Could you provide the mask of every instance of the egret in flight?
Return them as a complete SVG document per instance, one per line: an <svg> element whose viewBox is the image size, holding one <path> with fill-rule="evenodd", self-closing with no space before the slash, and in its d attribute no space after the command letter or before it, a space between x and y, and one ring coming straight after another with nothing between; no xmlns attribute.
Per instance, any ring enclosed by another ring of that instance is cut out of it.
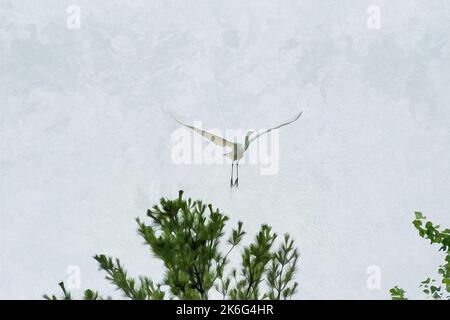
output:
<svg viewBox="0 0 450 320"><path fill-rule="evenodd" d="M206 139L210 141L215 144L224 148L231 148L231 150L223 155L231 159L232 163L230 187L238 187L238 167L239 161L244 155L250 144L261 136L272 131L273 130L278 129L291 123L299 119L303 112L302 111L289 120L282 123L274 127L268 129L261 132L256 135L252 135L256 132L250 130L246 133L244 143L231 142L219 136L210 133L204 130L199 129L195 127L184 123L175 118L174 119L180 124L192 130ZM235 163L236 165L236 178L233 182L233 172Z"/></svg>

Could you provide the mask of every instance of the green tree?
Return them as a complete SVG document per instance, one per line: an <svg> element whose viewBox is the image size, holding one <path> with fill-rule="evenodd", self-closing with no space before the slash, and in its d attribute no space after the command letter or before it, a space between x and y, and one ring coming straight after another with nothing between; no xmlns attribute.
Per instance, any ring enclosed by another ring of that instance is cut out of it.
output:
<svg viewBox="0 0 450 320"><path fill-rule="evenodd" d="M450 229L446 229L442 231L440 225L435 225L419 212L415 212L415 219L413 222L414 227L418 230L419 234L422 238L430 240L430 244L439 244L440 246L439 251L445 252L445 264L438 266L438 272L442 278L439 282L432 278L428 278L422 282L419 286L427 298L439 300L443 299L450 300ZM403 300L407 299L405 295L406 291L396 286L390 290L392 299L399 300Z"/></svg>
<svg viewBox="0 0 450 320"><path fill-rule="evenodd" d="M294 280L299 255L289 235L285 234L278 248L274 248L277 236L268 225L262 225L254 241L242 249L240 267L228 270L230 253L240 245L245 234L242 222L238 222L237 226L233 229L226 243L226 251L222 251L222 244L225 233L224 228L229 218L210 205L206 205L200 200L183 199L183 191L179 191L179 197L173 200L162 198L160 203L147 211L148 223L137 219L138 232L152 253L163 262L165 273L163 280L157 284L148 278L142 276L136 279L129 276L119 260L102 254L94 257L99 265L99 269L107 273L106 277L126 298L139 300L152 299L209 299L212 289L217 290L224 299L290 299L296 291L298 284ZM60 283L63 294L61 297L44 295L45 299L72 299L71 293ZM91 290L85 290L84 299L102 299L98 292Z"/></svg>

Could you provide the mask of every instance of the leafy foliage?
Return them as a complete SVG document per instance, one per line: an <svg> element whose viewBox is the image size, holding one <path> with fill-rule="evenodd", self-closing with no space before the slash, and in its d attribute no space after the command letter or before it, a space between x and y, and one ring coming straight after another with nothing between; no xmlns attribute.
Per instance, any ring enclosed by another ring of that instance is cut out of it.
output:
<svg viewBox="0 0 450 320"><path fill-rule="evenodd" d="M268 273L269 291L268 296L271 300L291 297L296 291L298 285L295 281L291 287L290 284L296 271L295 267L299 256L296 249L293 248L293 240L291 240L288 234L284 234L284 241L281 246L272 258L271 265Z"/></svg>
<svg viewBox="0 0 450 320"><path fill-rule="evenodd" d="M127 276L127 272L120 263L118 259L113 260L113 258L102 255L97 255L93 258L99 263L100 269L104 270L107 274L106 279L108 280L124 293L124 295L129 298L135 300L145 300L147 299L160 300L164 298L164 293L160 290L160 286L155 286L152 281L145 277L139 277L139 282Z"/></svg>
<svg viewBox="0 0 450 320"><path fill-rule="evenodd" d="M72 296L70 292L67 291L63 282L61 282L58 284L62 291L63 295L59 298L54 295L48 296L50 295L43 295L44 298L48 300L72 300ZM98 292L87 289L85 291L83 296L84 300L98 300L103 299L99 296Z"/></svg>
<svg viewBox="0 0 450 320"><path fill-rule="evenodd" d="M441 285L439 285L435 279L428 278L419 285L426 297L438 300L443 299L450 300L450 229L446 229L442 231L439 225L435 225L430 221L420 212L415 212L415 219L413 222L414 227L418 230L420 236L425 239L430 240L430 244L439 244L440 246L439 251L444 251L446 255L444 264L438 267L438 273L442 276ZM396 286L390 290L392 299L401 300L405 299L405 291Z"/></svg>
<svg viewBox="0 0 450 320"><path fill-rule="evenodd" d="M206 205L200 200L183 199L183 191L179 191L179 197L173 200L162 198L160 203L147 211L150 222L144 222L137 218L138 232L152 253L163 262L165 269L165 276L160 284L155 284L149 278L141 276L137 280L129 276L119 260L103 255L94 256L100 269L106 272L106 278L128 299L139 300L172 298L185 299L208 299L212 288L217 290L224 299L290 299L296 291L298 284L294 280L299 255L289 235L284 235L284 239L277 251L273 249L277 236L267 224L262 226L253 243L243 248L239 273L235 267L227 276L226 271L229 261L228 256L242 241L245 235L242 222L238 222L237 227L233 229L227 241L228 249L223 253L221 249L225 226L229 218L210 205ZM84 299L102 299L96 291L85 290ZM64 283L59 283L63 293L62 299L72 299L72 295L65 290ZM43 295L47 299L58 299L55 295Z"/></svg>
<svg viewBox="0 0 450 320"><path fill-rule="evenodd" d="M390 290L390 293L393 300L405 300L405 290L402 289L397 286L396 286Z"/></svg>

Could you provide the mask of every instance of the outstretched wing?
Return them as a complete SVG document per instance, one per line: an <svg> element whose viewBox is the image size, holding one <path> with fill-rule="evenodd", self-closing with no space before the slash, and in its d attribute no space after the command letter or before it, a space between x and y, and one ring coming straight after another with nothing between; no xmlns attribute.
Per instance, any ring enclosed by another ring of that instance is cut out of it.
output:
<svg viewBox="0 0 450 320"><path fill-rule="evenodd" d="M291 123L294 122L299 119L303 112L302 110L300 113L295 116L291 119L277 126L266 130L249 139L249 143L259 138L260 136L265 134L268 133L273 130L278 129Z"/></svg>
<svg viewBox="0 0 450 320"><path fill-rule="evenodd" d="M174 118L178 123L192 130L206 139L219 146L223 147L227 147L234 148L235 144L221 137L195 127L184 123L175 118Z"/></svg>

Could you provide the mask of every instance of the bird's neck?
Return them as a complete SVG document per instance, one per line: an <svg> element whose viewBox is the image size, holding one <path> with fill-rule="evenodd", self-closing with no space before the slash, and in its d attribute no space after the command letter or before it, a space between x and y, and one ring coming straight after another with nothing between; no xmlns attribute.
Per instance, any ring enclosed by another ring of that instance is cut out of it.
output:
<svg viewBox="0 0 450 320"><path fill-rule="evenodd" d="M247 136L246 135L244 148L246 151L249 146L250 141L249 140L249 136Z"/></svg>

